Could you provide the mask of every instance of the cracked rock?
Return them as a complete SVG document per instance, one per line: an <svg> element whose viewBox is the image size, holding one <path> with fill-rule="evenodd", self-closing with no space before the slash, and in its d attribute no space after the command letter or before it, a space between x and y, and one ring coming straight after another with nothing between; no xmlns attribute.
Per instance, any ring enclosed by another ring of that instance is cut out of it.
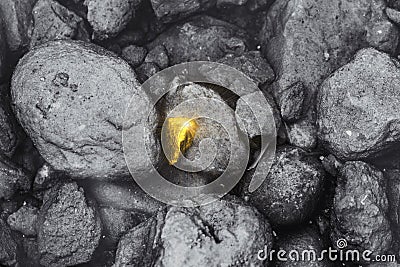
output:
<svg viewBox="0 0 400 267"><path fill-rule="evenodd" d="M165 211L158 213L158 215L135 227L122 238L118 247L114 267L131 265L136 266L217 266L263 266L267 264L257 259L257 252L265 246L271 248L272 244L271 228L262 215L253 208L233 198L216 201L207 205L192 209L173 207Z"/></svg>
<svg viewBox="0 0 400 267"><path fill-rule="evenodd" d="M38 217L38 246L40 254L40 263L45 266L69 266L87 262L91 259L92 254L98 245L101 234L101 225L100 220L96 211L88 202L82 189L78 187L76 183L69 183L52 188L48 191Z"/></svg>
<svg viewBox="0 0 400 267"><path fill-rule="evenodd" d="M386 5L384 0L359 0L355 1L343 0L334 1L294 0L286 0L282 1L275 1L268 13L267 19L260 36L263 44L263 51L271 64L277 76L277 80L273 85L273 90L278 100L286 90L295 84L301 82L306 87L306 100L305 105L309 104L320 83L333 71L349 61L356 51L362 48L372 46L384 51L394 53L398 42L398 30L387 18L384 12ZM296 110L285 110L282 117L292 117Z"/></svg>
<svg viewBox="0 0 400 267"><path fill-rule="evenodd" d="M119 33L125 28L134 15L136 6L142 1L139 0L85 0L84 4L87 6L88 10L87 18L94 31L93 35L93 39L98 40L102 40L107 39L111 37L115 37Z"/></svg>
<svg viewBox="0 0 400 267"><path fill-rule="evenodd" d="M12 230L18 231L22 233L23 235L28 236L35 236L36 234L36 224L38 212L38 208L28 205L23 205L19 210L12 214L8 217L7 222L10 226Z"/></svg>
<svg viewBox="0 0 400 267"><path fill-rule="evenodd" d="M2 16L3 20L5 24L5 30L7 38L8 45L11 51L15 51L20 50L25 48L29 45L33 20L32 15L32 10L37 0L2 0L0 3L0 12Z"/></svg>
<svg viewBox="0 0 400 267"><path fill-rule="evenodd" d="M84 20L80 17L57 2L52 0L39 0L33 9L34 25L30 45L32 47L54 40L70 39L81 40L89 42L89 35L84 25Z"/></svg>
<svg viewBox="0 0 400 267"><path fill-rule="evenodd" d="M250 202L260 210L269 219L272 224L280 226L298 224L307 220L312 216L318 203L322 190L325 179L325 172L322 165L319 160L308 154L303 149L288 146L277 148L276 159L264 183L256 191L249 195Z"/></svg>
<svg viewBox="0 0 400 267"><path fill-rule="evenodd" d="M339 158L350 160L365 158L382 151L400 141L398 117L400 104L400 97L398 93L398 86L400 79L399 61L386 54L373 49L365 49L358 52L351 62L339 69L322 84L318 98L317 110L318 116L317 122L319 139L325 148Z"/></svg>
<svg viewBox="0 0 400 267"><path fill-rule="evenodd" d="M331 236L332 243L336 246L337 240L344 239L348 242L346 249L356 249L359 251L371 250L374 255L382 254L388 251L391 246L392 236L388 219L386 214L388 211L388 201L385 191L383 174L378 170L363 162L358 161L345 163L339 174L338 183L335 194L331 220L332 231Z"/></svg>
<svg viewBox="0 0 400 267"><path fill-rule="evenodd" d="M228 52L227 49L233 45L233 41L235 41L237 46L238 39L241 43L240 46L246 45L246 34L236 26L220 20L207 16L197 16L185 22L173 26L164 32L151 43L149 45L150 50L159 45L164 45L167 50L171 65L179 64L183 62L198 61L204 60L207 61L215 61L223 57Z"/></svg>
<svg viewBox="0 0 400 267"><path fill-rule="evenodd" d="M20 62L13 76L12 87L12 93L15 111L19 120L42 156L57 171L63 171L75 178L85 178L112 179L130 176L125 163L122 148L121 131L123 127L123 118L129 101L133 96L136 110L133 124L140 128L146 120L144 112L149 101L145 93L139 90L139 84L133 71L126 62L110 53L94 45L73 41L62 40L48 43L29 52ZM143 159L137 158L143 164L137 164L133 171L148 170L148 162L147 155L140 155ZM141 144L141 139L131 141Z"/></svg>

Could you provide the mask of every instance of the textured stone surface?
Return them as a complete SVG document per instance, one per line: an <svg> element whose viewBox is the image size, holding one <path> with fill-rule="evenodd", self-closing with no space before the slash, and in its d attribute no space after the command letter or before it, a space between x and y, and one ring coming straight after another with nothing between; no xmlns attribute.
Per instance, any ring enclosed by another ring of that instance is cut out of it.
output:
<svg viewBox="0 0 400 267"><path fill-rule="evenodd" d="M276 159L271 168L271 170L263 184L253 193L249 195L250 202L260 210L269 219L272 224L279 225L290 225L304 222L312 216L318 203L321 194L325 176L325 173L321 163L317 159L298 148L286 146L278 148L276 154Z"/></svg>
<svg viewBox="0 0 400 267"><path fill-rule="evenodd" d="M5 76L6 68L6 55L7 47L6 36L3 28L4 24L1 20L0 22L0 82L2 82L6 75ZM3 90L3 86L1 86L0 88L2 92Z"/></svg>
<svg viewBox="0 0 400 267"><path fill-rule="evenodd" d="M105 238L113 245L117 245L121 237L132 228L137 225L141 221L135 217L134 213L127 211L110 207L104 207L99 210L100 217L102 222L104 238Z"/></svg>
<svg viewBox="0 0 400 267"><path fill-rule="evenodd" d="M25 171L14 164L6 160L0 160L0 199L10 199L16 192L20 191L25 192L30 189L31 181L29 175Z"/></svg>
<svg viewBox="0 0 400 267"><path fill-rule="evenodd" d="M238 45L237 42L239 41L241 47L246 45L245 33L237 27L233 25L217 19L207 16L196 16L189 20L173 26L164 32L151 43L149 45L150 49L159 45L164 45L167 50L171 66L179 63L200 60L205 60L216 61Z"/></svg>
<svg viewBox="0 0 400 267"><path fill-rule="evenodd" d="M316 112L313 110L308 110L304 117L297 121L290 123L285 123L285 127L288 141L291 145L299 147L306 150L311 150L315 148L317 144L317 133L316 116Z"/></svg>
<svg viewBox="0 0 400 267"><path fill-rule="evenodd" d="M124 112L131 97L135 97L133 107L137 109L135 113L134 121L130 121L129 127L142 127L145 118L144 109L148 104L148 97L140 91L136 76L127 63L108 52L98 47L80 42L63 40L52 42L37 48L27 54L20 62L13 76L12 92L15 111L21 123L43 157L55 170L64 171L76 178L87 177L105 179L112 179L129 175L124 159L121 142ZM147 158L143 158L142 164L137 164L135 170L147 170ZM141 145L142 139L131 141L136 142Z"/></svg>
<svg viewBox="0 0 400 267"><path fill-rule="evenodd" d="M345 163L339 174L338 183L335 193L334 203L332 212L331 223L332 228L331 237L332 243L336 246L337 239L345 239L348 245L345 249L371 250L374 255L385 253L390 248L392 240L392 235L388 219L385 214L388 212L388 201L385 191L383 174L378 170L363 162L356 161Z"/></svg>
<svg viewBox="0 0 400 267"><path fill-rule="evenodd" d="M7 266L12 266L18 263L19 261L20 245L19 247L18 241L12 233L11 230L6 223L1 218L0 221L0 264Z"/></svg>
<svg viewBox="0 0 400 267"><path fill-rule="evenodd" d="M147 194L136 185L132 184L132 182L117 183L113 183L97 182L93 181L86 186L86 190L93 196L98 204L104 207L110 207L114 208L118 210L124 210L141 214L145 214L149 215L153 214L157 211L164 206L164 204L154 199Z"/></svg>
<svg viewBox="0 0 400 267"><path fill-rule="evenodd" d="M355 1L343 0L330 1L318 0L285 0L275 2L269 11L267 19L261 34L262 48L277 76L277 80L273 85L273 89L278 99L295 83L302 82L306 89L307 104L319 85L330 73L350 60L356 51L361 48L372 46L384 51L395 52L398 40L398 30L387 18L384 13L386 5L384 0L359 0ZM285 110L283 117L292 116L292 110Z"/></svg>
<svg viewBox="0 0 400 267"><path fill-rule="evenodd" d="M19 210L12 214L8 217L7 222L10 226L12 230L18 231L22 233L23 235L28 236L35 236L36 234L36 224L38 212L38 208L28 205L23 205Z"/></svg>
<svg viewBox="0 0 400 267"><path fill-rule="evenodd" d="M57 2L52 0L39 0L36 4L32 11L33 15L34 23L30 46L32 47L54 40L71 39L89 41L90 39L89 35L84 25L84 20L80 17Z"/></svg>
<svg viewBox="0 0 400 267"><path fill-rule="evenodd" d="M101 234L101 225L99 217L95 210L88 202L82 189L78 187L76 183L68 183L51 189L46 196L38 218L38 247L41 256L40 263L45 266L69 266L87 262L91 259L92 254L97 247Z"/></svg>
<svg viewBox="0 0 400 267"><path fill-rule="evenodd" d="M272 247L272 238L270 226L260 213L253 208L235 199L224 199L202 207L190 209L173 207L166 212L162 212L149 220L135 227L122 238L119 244L114 267L127 265L140 266L149 266L152 262L164 266L265 266L263 262L257 259L257 252L265 246Z"/></svg>
<svg viewBox="0 0 400 267"><path fill-rule="evenodd" d="M144 62L151 62L156 64L161 68L159 69L164 69L168 67L169 63L169 60L167 51L163 45L161 45L154 47L147 55Z"/></svg>
<svg viewBox="0 0 400 267"><path fill-rule="evenodd" d="M93 35L93 39L100 40L109 39L107 38L113 37L123 30L135 14L135 7L141 2L138 0L86 0L85 5L87 6L88 10L87 18L94 31Z"/></svg>
<svg viewBox="0 0 400 267"><path fill-rule="evenodd" d="M249 51L240 56L236 56L232 54L227 55L218 61L219 62L225 64L238 70L242 72L249 77L252 78L255 83L259 86L263 85L263 84L272 82L275 77L274 73L272 69L265 59L264 59L259 51Z"/></svg>
<svg viewBox="0 0 400 267"><path fill-rule="evenodd" d="M200 118L196 120L198 128L193 139L193 143L184 154L187 159L192 160L198 159L202 157L203 161L199 160L201 166L206 167L202 169L205 174L220 175L227 167L229 163L231 151L231 144L237 149L232 153L244 153L244 147L239 137L239 133L235 116L233 111L230 107L223 105L224 101L218 92L211 87L195 84L190 84L174 88L166 95L165 99L164 108L165 116L194 118L197 116L203 117L205 112L210 112L210 114L217 114L216 121L205 118ZM214 143L216 149L214 154L212 145L200 147L200 142L208 137L210 141ZM209 110L204 110L203 105L200 106L197 99L206 99ZM179 182L188 182L187 173L184 174L185 178ZM226 129L222 126L222 122L226 125ZM226 131L230 131L231 139L228 132ZM205 164L210 160L210 164Z"/></svg>
<svg viewBox="0 0 400 267"><path fill-rule="evenodd" d="M17 125L17 122L11 109L10 104L9 87L0 85L0 154L4 156L11 157L13 156L18 146L20 139L21 135L20 130ZM1 57L0 59L0 66L1 64ZM1 29L0 34L1 36Z"/></svg>
<svg viewBox="0 0 400 267"><path fill-rule="evenodd" d="M373 49L366 49L358 52L353 61L339 69L321 85L317 103L319 138L325 148L335 155L343 159L358 159L367 157L383 150L399 141L400 127L398 121L400 102L400 97L398 93L398 86L400 79L399 61L386 54Z"/></svg>
<svg viewBox="0 0 400 267"><path fill-rule="evenodd" d="M167 23L185 18L198 12L203 11L209 8L215 4L216 0L171 0L167 1L159 0L151 0L151 4L154 11L157 17L158 18L165 23Z"/></svg>
<svg viewBox="0 0 400 267"><path fill-rule="evenodd" d="M283 250L288 253L294 250L299 253L299 260L296 259L296 253L291 255L296 260L292 260L288 255L283 256L289 260L285 261L281 261L277 260L274 266L279 267L323 267L332 266L332 265L325 256L324 261L318 260L317 256L320 257L322 252L325 248L322 238L314 227L305 227L304 229L298 230L293 230L287 233L278 236L275 248L276 251ZM306 253L307 251L311 251L315 252L316 258L311 253L308 259ZM302 259L302 255L304 255L304 259Z"/></svg>
<svg viewBox="0 0 400 267"><path fill-rule="evenodd" d="M138 67L144 60L146 56L147 52L147 51L145 48L132 45L131 45L122 49L122 55L121 53L122 58L128 62L132 67Z"/></svg>
<svg viewBox="0 0 400 267"><path fill-rule="evenodd" d="M30 33L32 25L33 20L32 15L32 10L37 0L2 0L0 3L0 10L5 26L7 40L10 50L15 51L22 49L28 46L30 41Z"/></svg>

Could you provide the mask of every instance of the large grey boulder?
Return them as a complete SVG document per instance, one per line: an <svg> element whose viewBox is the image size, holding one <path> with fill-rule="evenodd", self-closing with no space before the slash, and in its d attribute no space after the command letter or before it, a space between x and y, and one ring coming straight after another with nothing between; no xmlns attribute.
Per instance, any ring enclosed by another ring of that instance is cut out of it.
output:
<svg viewBox="0 0 400 267"><path fill-rule="evenodd" d="M382 52L372 49L365 49L358 52L354 59L331 75L321 86L318 98L317 110L318 116L317 122L319 139L324 147L332 153L342 159L358 159L365 158L380 152L399 142L400 126L399 122L400 98L398 91L398 86L400 79L399 61Z"/></svg>
<svg viewBox="0 0 400 267"><path fill-rule="evenodd" d="M142 130L149 114L144 114L149 101L147 95L141 91L134 71L130 68L128 64L113 54L97 46L76 41L63 40L47 43L28 52L19 63L13 76L12 85L12 95L16 115L24 128L45 160L57 171L63 171L75 178L86 178L111 179L129 176L122 149L122 133L124 116L130 99L134 97L131 111L135 114L127 124L128 130L135 126ZM149 167L147 155L141 155L136 160L134 171L146 171ZM133 147L142 144L142 139L138 138L130 141Z"/></svg>

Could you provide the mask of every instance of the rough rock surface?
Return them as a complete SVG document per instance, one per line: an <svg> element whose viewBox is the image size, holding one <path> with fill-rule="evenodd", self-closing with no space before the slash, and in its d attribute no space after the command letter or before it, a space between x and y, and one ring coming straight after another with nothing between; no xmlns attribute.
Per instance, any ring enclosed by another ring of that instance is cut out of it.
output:
<svg viewBox="0 0 400 267"><path fill-rule="evenodd" d="M35 236L36 234L36 224L38 212L38 208L28 205L23 205L19 210L12 214L8 217L7 222L10 226L12 230L18 231L22 233L23 235L28 236Z"/></svg>
<svg viewBox="0 0 400 267"><path fill-rule="evenodd" d="M141 83L143 83L148 79L160 71L160 70L159 66L155 63L151 62L145 62L135 69L136 73L137 71L138 78Z"/></svg>
<svg viewBox="0 0 400 267"><path fill-rule="evenodd" d="M315 148L317 144L317 133L316 116L316 112L313 110L309 110L302 119L291 123L285 123L286 134L289 143L294 146L299 147L306 150L311 150Z"/></svg>
<svg viewBox="0 0 400 267"><path fill-rule="evenodd" d="M151 197L142 190L136 185L133 185L132 182L114 183L110 183L93 181L86 186L86 190L91 194L98 204L104 207L111 207L119 210L123 210L132 212L140 214L140 213L150 215L155 213L165 205Z"/></svg>
<svg viewBox="0 0 400 267"><path fill-rule="evenodd" d="M6 64L6 54L7 46L6 37L5 33L3 29L3 22L0 21L0 82L2 82L6 75L5 74L6 68L5 70ZM1 92L3 89L3 85L1 88L0 86Z"/></svg>
<svg viewBox="0 0 400 267"><path fill-rule="evenodd" d="M283 256L289 260L285 261L281 261L277 260L274 266L279 267L323 267L332 266L326 258L322 261L317 259L325 248L322 238L314 227L309 227L299 230L292 231L278 236L277 241L275 247L276 251L282 250L288 253L294 250L298 252L300 256L299 257L300 260L291 260L290 256L287 255ZM315 252L316 257L314 258L312 254L310 254L310 260L308 260L306 252L311 251ZM305 259L301 259L302 255L304 255ZM296 258L295 254L290 255Z"/></svg>
<svg viewBox="0 0 400 267"><path fill-rule="evenodd" d="M13 114L9 103L10 99L8 91L8 86L0 86L0 154L8 157L12 157L18 146L20 137L20 130L17 126L16 120Z"/></svg>
<svg viewBox="0 0 400 267"><path fill-rule="evenodd" d="M83 19L57 2L52 0L39 0L33 9L34 25L30 45L31 48L49 41L55 40L68 39L82 40L88 42L90 39L88 32L85 28Z"/></svg>
<svg viewBox="0 0 400 267"><path fill-rule="evenodd" d="M0 160L0 199L10 199L16 192L20 191L25 192L30 189L31 181L29 175L25 171L9 161L4 159L5 160Z"/></svg>
<svg viewBox="0 0 400 267"><path fill-rule="evenodd" d="M363 162L357 161L345 163L339 174L338 183L335 194L331 220L332 231L331 236L332 243L336 246L337 239L345 239L348 243L346 249L358 249L359 251L370 250L375 255L385 253L390 248L392 240L392 235L388 219L385 214L388 212L388 201L385 191L383 174L378 170Z"/></svg>
<svg viewBox="0 0 400 267"><path fill-rule="evenodd" d="M94 31L93 35L93 39L98 40L102 40L110 38L115 36L124 29L135 14L135 7L141 2L138 0L86 0L85 5L87 6L88 10L87 18Z"/></svg>
<svg viewBox="0 0 400 267"><path fill-rule="evenodd" d="M265 246L272 247L272 238L270 226L260 213L253 208L235 199L223 199L202 207L190 209L173 207L166 212L162 212L149 220L135 227L121 239L117 252L115 267L128 265L139 266L151 266L151 262L164 266L265 266L263 262L257 259L257 252Z"/></svg>
<svg viewBox="0 0 400 267"><path fill-rule="evenodd" d="M244 55L236 56L233 54L229 54L222 58L218 62L225 64L238 70L242 72L252 79L259 86L263 85L267 83L267 84L273 81L275 77L274 73L272 69L265 59L264 59L259 51L250 51L243 54Z"/></svg>
<svg viewBox="0 0 400 267"><path fill-rule="evenodd" d="M165 23L167 23L178 20L188 17L193 14L203 11L209 8L215 4L216 0L184 0L186 1L178 0L172 0L168 1L158 0L151 0L151 4L154 11L158 19Z"/></svg>
<svg viewBox="0 0 400 267"><path fill-rule="evenodd" d="M272 85L277 98L296 83L302 82L306 89L307 104L318 86L332 71L348 62L358 49L371 46L387 52L395 52L398 40L398 30L387 18L384 12L386 5L384 0L359 0L355 1L343 0L331 1L317 0L285 0L275 2L269 11L267 19L261 34L262 48L277 76L277 81ZM285 110L283 117L292 116L291 110Z"/></svg>
<svg viewBox="0 0 400 267"><path fill-rule="evenodd" d="M16 51L24 48L29 45L30 37L30 33L32 25L32 10L37 0L2 0L0 3L0 12L2 16L5 26L7 38L8 45L11 51Z"/></svg>
<svg viewBox="0 0 400 267"><path fill-rule="evenodd" d="M151 62L156 64L161 68L159 69L164 69L168 67L169 63L168 53L166 49L163 45L161 45L154 47L147 55L144 62Z"/></svg>
<svg viewBox="0 0 400 267"><path fill-rule="evenodd" d="M138 218L135 218L135 214L131 212L123 210L110 207L103 207L99 209L99 213L102 223L103 227L103 231L104 237L114 245L118 244L118 242L123 235L140 222Z"/></svg>
<svg viewBox="0 0 400 267"><path fill-rule="evenodd" d="M230 107L222 105L223 99L218 92L211 87L197 84L189 84L187 85L174 88L166 95L164 107L165 116L194 118L198 116L202 117L205 111L198 103L196 98L207 99L210 106L206 112L213 114L218 114L216 122L210 119L197 119L198 128L194 137L192 145L184 154L187 159L194 160L204 156L202 164L205 164L207 160L211 161L207 167L202 169L205 174L220 175L227 167L229 163L231 151L231 144L238 149L232 153L244 153L243 146L239 137L239 132L233 110ZM200 151L200 143L204 138L209 138L215 144L216 150L216 155L212 159L209 157L213 156L213 146L204 146ZM221 124L223 121L231 132L232 139L230 141L230 136ZM183 108L177 108L183 103ZM185 174L184 182L188 180Z"/></svg>
<svg viewBox="0 0 400 267"><path fill-rule="evenodd" d="M389 207L388 211L389 218L394 227L392 227L393 232L398 240L400 240L400 183L400 170L388 170L383 173L385 178L387 187L386 191L388 200Z"/></svg>
<svg viewBox="0 0 400 267"><path fill-rule="evenodd" d="M292 225L304 222L312 216L318 203L322 190L325 179L325 173L321 163L318 160L301 149L293 147L285 146L277 149L275 161L271 168L271 170L263 184L256 191L249 195L250 202L260 210L269 220L273 225Z"/></svg>
<svg viewBox="0 0 400 267"><path fill-rule="evenodd" d="M99 217L94 208L90 206L85 196L83 190L79 188L76 183L68 183L51 189L46 196L38 218L38 246L41 257L39 262L45 266L68 266L75 265L89 261L94 251L97 247L101 234L101 226Z"/></svg>
<svg viewBox="0 0 400 267"><path fill-rule="evenodd" d="M386 54L373 49L365 49L358 52L353 61L339 69L321 85L317 106L319 139L330 152L343 159L358 159L365 158L381 151L399 141L400 126L398 122L400 102L400 97L398 93L398 85L400 81L400 62Z"/></svg>
<svg viewBox="0 0 400 267"><path fill-rule="evenodd" d="M12 93L15 111L21 123L41 154L50 165L56 170L67 172L70 176L79 178L84 177L110 179L129 175L124 159L121 142L124 112L131 97L135 97L134 106L137 110L132 125L141 125L147 115L143 113L148 102L147 96L142 92L138 90L139 86L136 76L127 63L108 52L96 46L76 41L63 40L48 43L29 52L20 62L13 76L12 87ZM143 160L144 165L137 164L137 170L147 170L147 158ZM142 139L132 140L141 144Z"/></svg>
<svg viewBox="0 0 400 267"><path fill-rule="evenodd" d="M246 36L244 32L237 27L233 25L217 19L207 16L197 16L189 20L173 26L156 38L149 46L150 50L156 46L160 45L164 45L167 50L171 66L179 63L200 60L206 60L215 61L222 57L239 46L246 47Z"/></svg>
<svg viewBox="0 0 400 267"><path fill-rule="evenodd" d="M7 266L12 266L18 263L20 252L20 247L17 240L12 233L11 230L6 223L1 218L0 221L0 264Z"/></svg>
<svg viewBox="0 0 400 267"><path fill-rule="evenodd" d="M133 68L138 67L144 60L146 56L147 52L147 51L145 48L132 45L123 48L122 51L122 58L128 62Z"/></svg>

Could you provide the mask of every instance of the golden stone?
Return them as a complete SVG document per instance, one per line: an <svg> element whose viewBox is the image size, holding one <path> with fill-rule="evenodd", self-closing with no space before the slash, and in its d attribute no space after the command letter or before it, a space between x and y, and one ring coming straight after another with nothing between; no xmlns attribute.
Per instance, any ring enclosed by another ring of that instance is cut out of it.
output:
<svg viewBox="0 0 400 267"><path fill-rule="evenodd" d="M196 132L199 127L197 123L194 119L181 117L177 117L175 118L167 118L166 123L166 135L167 147L165 148L168 160L170 165L174 164L178 161L180 153L183 153L189 149L193 142Z"/></svg>

